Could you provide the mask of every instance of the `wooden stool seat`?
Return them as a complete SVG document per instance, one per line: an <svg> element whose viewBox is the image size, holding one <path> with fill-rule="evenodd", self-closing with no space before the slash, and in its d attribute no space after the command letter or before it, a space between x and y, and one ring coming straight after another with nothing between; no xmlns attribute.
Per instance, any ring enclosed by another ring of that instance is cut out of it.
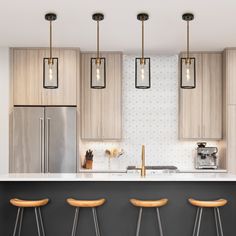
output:
<svg viewBox="0 0 236 236"><path fill-rule="evenodd" d="M67 201L68 204L75 207L88 208L92 208L101 206L105 203L106 199L102 198L103 199L93 200L79 200L71 198L68 198Z"/></svg>
<svg viewBox="0 0 236 236"><path fill-rule="evenodd" d="M35 200L24 200L15 198L10 200L10 203L14 206L22 208L30 208L41 207L47 205L49 201L49 199Z"/></svg>
<svg viewBox="0 0 236 236"><path fill-rule="evenodd" d="M150 208L156 208L161 207L167 204L168 203L168 199L152 200L142 200L134 199L130 199L130 201L133 205L137 207Z"/></svg>
<svg viewBox="0 0 236 236"><path fill-rule="evenodd" d="M205 201L197 200L190 198L189 200L190 204L192 204L194 206L204 208L216 208L224 206L227 204L227 200L223 199L221 199L210 201Z"/></svg>

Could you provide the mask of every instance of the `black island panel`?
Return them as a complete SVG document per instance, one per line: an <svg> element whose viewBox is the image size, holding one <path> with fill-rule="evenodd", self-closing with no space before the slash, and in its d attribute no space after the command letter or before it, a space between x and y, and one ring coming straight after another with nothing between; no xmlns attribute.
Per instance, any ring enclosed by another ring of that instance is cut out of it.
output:
<svg viewBox="0 0 236 236"><path fill-rule="evenodd" d="M132 182L89 182L85 181L51 182L32 182L0 182L1 199L0 202L0 236L11 236L13 232L17 209L8 203L11 198L33 199L50 198L50 203L46 206L42 208L42 213L47 236L67 236L71 235L74 213L74 208L70 206L66 203L66 198L71 197L81 199L96 199L105 197L107 201L104 206L98 208L98 215L101 232L101 236L135 236L136 224L138 216L138 209L129 203L129 198L137 198L149 200L164 198L168 198L170 203L160 209L164 235L171 236L188 236L192 234L196 211L195 207L191 206L188 202L189 197L205 200L211 200L221 198L226 198L230 203L221 209L221 216L223 224L224 235L229 236L236 236L236 182ZM159 235L156 214L154 209L144 209L140 232L140 236L154 236ZM78 235L95 235L92 213L91 209L81 209L79 216ZM213 210L204 208L200 233L201 236L216 236L216 231ZM37 235L37 229L35 217L33 209L26 209L24 213L22 232L22 236L28 236Z"/></svg>

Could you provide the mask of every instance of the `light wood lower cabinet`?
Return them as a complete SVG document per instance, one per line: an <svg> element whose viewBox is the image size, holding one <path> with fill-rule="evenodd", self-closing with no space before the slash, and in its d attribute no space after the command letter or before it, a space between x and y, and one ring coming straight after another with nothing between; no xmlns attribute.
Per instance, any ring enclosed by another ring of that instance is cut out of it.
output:
<svg viewBox="0 0 236 236"><path fill-rule="evenodd" d="M218 140L222 139L222 107L223 97L222 93L223 89L222 58L222 53L220 52L212 53L194 53L190 55L196 58L196 89L180 89L179 96L179 135L180 139L211 139Z"/></svg>
<svg viewBox="0 0 236 236"><path fill-rule="evenodd" d="M77 79L79 79L79 73L77 69L77 63L79 63L79 49L60 48L53 50L53 56L58 57L59 61L58 71L59 85L58 89L47 89L43 88L43 58L48 57L49 53L48 49L32 48L13 48L11 53L12 57L12 64L13 96L13 101L14 105L61 105L65 106L70 105L76 105L76 89Z"/></svg>
<svg viewBox="0 0 236 236"><path fill-rule="evenodd" d="M121 139L122 132L121 131L121 99L122 59L122 53L103 53L101 56L106 58L106 69L107 73L106 82L106 89L90 89L90 58L96 56L96 54L90 53L82 53L81 56L81 138L87 140L117 140Z"/></svg>

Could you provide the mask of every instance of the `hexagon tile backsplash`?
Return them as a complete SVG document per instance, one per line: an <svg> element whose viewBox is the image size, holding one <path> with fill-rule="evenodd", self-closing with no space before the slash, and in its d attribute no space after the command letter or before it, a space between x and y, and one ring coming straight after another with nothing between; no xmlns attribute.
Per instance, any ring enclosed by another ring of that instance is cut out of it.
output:
<svg viewBox="0 0 236 236"><path fill-rule="evenodd" d="M94 150L94 169L123 169L130 165L140 165L141 161L141 145L145 143L146 149L146 165L174 165L181 169L187 169L189 170L194 168L194 156L196 152L196 142L192 141L182 141L178 140L178 55L166 56L151 56L151 88L146 90L139 89L135 89L135 56L130 56L124 55L123 57L122 118L122 128L123 138L122 142L81 142L80 154L84 154L86 150L90 148ZM124 155L116 159L109 160L104 154L105 149L111 147L121 147L124 151ZM210 142L211 145L218 145L218 142Z"/></svg>

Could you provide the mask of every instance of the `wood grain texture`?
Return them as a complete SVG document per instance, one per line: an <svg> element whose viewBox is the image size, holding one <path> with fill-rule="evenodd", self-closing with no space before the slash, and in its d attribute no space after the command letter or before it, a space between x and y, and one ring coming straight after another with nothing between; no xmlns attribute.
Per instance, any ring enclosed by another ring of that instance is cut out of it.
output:
<svg viewBox="0 0 236 236"><path fill-rule="evenodd" d="M68 204L75 207L79 207L86 208L90 207L90 208L94 207L98 207L103 205L106 201L106 199L102 198L103 199L91 200L79 200L71 198L68 198L67 201Z"/></svg>
<svg viewBox="0 0 236 236"><path fill-rule="evenodd" d="M14 101L14 105L76 105L76 99L77 67L77 51L80 49L65 49L55 48L53 51L53 56L59 58L59 85L58 89L43 89L43 58L49 56L49 51L45 48L13 48L13 67Z"/></svg>
<svg viewBox="0 0 236 236"><path fill-rule="evenodd" d="M202 137L202 129L201 131L202 123L202 62L202 58L201 54L191 54L191 57L195 57L196 59L196 88L194 89L180 89L179 96L179 135L180 139L198 139ZM181 53L180 57L185 57L186 55Z"/></svg>
<svg viewBox="0 0 236 236"><path fill-rule="evenodd" d="M54 49L53 54L54 57L59 57L58 61L59 65L58 67L59 85L58 89L43 89L43 104L48 105L76 105L77 98L76 97L76 91L77 75L76 70L77 72L77 54L76 50L68 49ZM48 51L46 50L40 50L41 57L40 61L44 61L43 60L42 54L46 55L47 58L48 56Z"/></svg>
<svg viewBox="0 0 236 236"><path fill-rule="evenodd" d="M156 208L164 206L168 203L168 199L152 200L142 200L134 199L130 199L131 204L137 207L152 208Z"/></svg>
<svg viewBox="0 0 236 236"><path fill-rule="evenodd" d="M236 49L228 49L225 51L226 69L226 74L225 74L227 82L227 104L236 105L236 92L235 94L236 88L236 65Z"/></svg>
<svg viewBox="0 0 236 236"><path fill-rule="evenodd" d="M222 114L223 108L222 109L223 97L223 74L222 69L223 65L221 52L200 52L196 53L192 53L191 56L196 58L196 89L180 89L179 102L179 135L180 139L203 139L218 140L222 139L222 128L223 118ZM185 54L181 54L180 56L185 56Z"/></svg>
<svg viewBox="0 0 236 236"><path fill-rule="evenodd" d="M90 58L97 55L93 53L82 53L81 56L81 138L87 140L117 140L121 139L121 94L122 86L121 88L122 74L122 53L102 53L101 56L106 58L106 64L107 74L106 83L107 81L106 89L90 89Z"/></svg>
<svg viewBox="0 0 236 236"><path fill-rule="evenodd" d="M202 78L203 78L202 94L203 98L202 103L202 138L207 139L222 139L222 116L223 88L222 57L222 53L213 53L209 54L204 52L202 55L202 61L203 65L202 70L203 74Z"/></svg>
<svg viewBox="0 0 236 236"><path fill-rule="evenodd" d="M227 204L227 200L225 199L221 199L209 201L206 201L196 200L192 198L190 198L189 201L190 204L194 206L206 208L212 208L225 206Z"/></svg>
<svg viewBox="0 0 236 236"><path fill-rule="evenodd" d="M35 200L25 200L14 198L10 200L10 202L13 206L27 208L41 207L47 205L49 201L49 199Z"/></svg>
<svg viewBox="0 0 236 236"><path fill-rule="evenodd" d="M13 77L14 91L13 95L14 105L42 105L42 85L40 82L40 63L38 55L38 50L32 49L14 49L13 54Z"/></svg>
<svg viewBox="0 0 236 236"><path fill-rule="evenodd" d="M236 154L235 156L236 150L236 106L234 105L228 105L227 110L227 125L226 123L227 131L227 135L226 139L227 145L226 147L227 151L226 150L227 156L227 170L232 173L236 173Z"/></svg>

